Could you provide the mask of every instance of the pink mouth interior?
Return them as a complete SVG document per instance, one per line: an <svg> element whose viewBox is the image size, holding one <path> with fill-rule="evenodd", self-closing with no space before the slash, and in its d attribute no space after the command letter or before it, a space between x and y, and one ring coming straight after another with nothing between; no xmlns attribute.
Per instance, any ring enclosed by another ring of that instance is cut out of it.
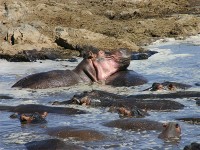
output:
<svg viewBox="0 0 200 150"><path fill-rule="evenodd" d="M99 81L100 80L106 80L107 78L108 77L114 73L117 72L118 68L117 70L117 65L115 61L111 59L106 59L102 61L98 61L98 59L94 61L93 60L93 65L96 71L97 80Z"/></svg>

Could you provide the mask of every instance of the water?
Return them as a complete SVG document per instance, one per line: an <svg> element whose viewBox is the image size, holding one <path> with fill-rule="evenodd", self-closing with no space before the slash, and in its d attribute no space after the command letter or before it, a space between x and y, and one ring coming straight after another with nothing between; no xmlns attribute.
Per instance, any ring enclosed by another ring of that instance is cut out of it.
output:
<svg viewBox="0 0 200 150"><path fill-rule="evenodd" d="M0 99L0 105L10 105L15 106L21 104L37 104L50 105L49 102L56 101L61 101L70 99L75 93L80 93L86 90L98 89L120 94L126 94L128 95L140 93L144 89L150 86L154 82L174 81L193 85L192 90L200 91L200 87L194 85L200 82L200 36L195 37L191 37L183 41L176 41L171 39L159 40L147 48L158 51L160 53L154 55L147 60L132 61L129 68L145 76L149 81L149 83L138 87L128 87L115 88L108 86L100 86L96 84L92 85L77 85L72 87L68 87L42 90L12 89L11 87L16 81L23 77L34 73L56 69L73 69L81 60L72 63L65 61L42 61L26 63L16 63L8 62L4 60L0 60L1 67L0 70L0 94L12 96L15 99ZM173 144L157 138L158 132L156 131L145 131L141 132L131 131L125 131L120 129L104 127L102 123L111 120L118 119L118 114L107 112L107 109L86 108L82 106L67 106L89 111L88 113L74 116L58 115L50 113L47 117L48 124L44 125L28 125L22 126L18 120L9 118L11 112L0 111L0 150L25 149L24 144L31 141L52 138L45 133L45 128L59 126L83 126L100 131L108 135L108 140L97 142L87 142L75 141L72 139L65 139L65 140L82 145L88 149L132 149L136 150L145 149L156 149L177 150L181 149L192 142L200 142L200 131L198 125L193 125L182 122L179 122L182 128L182 137L179 143ZM162 122L173 121L178 117L199 115L200 110L193 99L174 99L186 106L183 110L181 110L170 112L149 112L151 116L147 117L148 118Z"/></svg>

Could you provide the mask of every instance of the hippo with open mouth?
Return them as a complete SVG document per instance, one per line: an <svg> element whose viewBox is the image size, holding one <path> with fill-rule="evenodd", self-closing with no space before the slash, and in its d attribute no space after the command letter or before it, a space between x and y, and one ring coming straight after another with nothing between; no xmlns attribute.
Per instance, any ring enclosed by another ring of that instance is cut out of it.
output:
<svg viewBox="0 0 200 150"><path fill-rule="evenodd" d="M125 49L121 49L110 52L106 52L99 50L95 50L91 49L77 67L73 70L56 70L45 72L30 75L20 80L11 87L14 87L40 89L69 86L77 84L83 82L91 83L92 82L102 82L106 84L112 85L116 85L117 82L121 82L116 86L134 86L143 84L148 82L145 78L138 74L133 71L126 70L129 65L131 58L131 53Z"/></svg>

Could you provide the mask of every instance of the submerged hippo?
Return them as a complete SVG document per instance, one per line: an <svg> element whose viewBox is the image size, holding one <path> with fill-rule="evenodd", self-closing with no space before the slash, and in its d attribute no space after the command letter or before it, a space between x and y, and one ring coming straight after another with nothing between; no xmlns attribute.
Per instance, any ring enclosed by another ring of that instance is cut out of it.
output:
<svg viewBox="0 0 200 150"><path fill-rule="evenodd" d="M104 91L94 90L90 92L85 92L74 96L71 100L60 102L55 102L52 104L71 104L88 105L94 107L121 107L122 105L127 108L131 109L136 107L140 109L153 110L166 110L164 111L172 110L183 109L184 107L185 106L177 102L169 100L144 100L140 98L128 97L123 95L119 95L111 93L106 92Z"/></svg>
<svg viewBox="0 0 200 150"><path fill-rule="evenodd" d="M161 131L161 132L158 136L158 138L165 139L167 139L180 138L181 130L181 129L178 123L172 122L171 122L164 124L154 121L150 120L134 118L135 119L131 118L132 119L120 119L109 122L104 124L105 126L110 127L120 128L124 130L132 130L137 131L152 130Z"/></svg>
<svg viewBox="0 0 200 150"><path fill-rule="evenodd" d="M106 137L106 135L100 132L96 131L92 129L77 128L65 126L63 126L61 127L48 128L47 130L47 133L52 136L55 136L59 138L74 138L75 140L84 141L95 141L104 140Z"/></svg>
<svg viewBox="0 0 200 150"><path fill-rule="evenodd" d="M131 54L128 50L124 49L120 49L115 51L105 53L104 51L98 50L94 51L94 50L89 51L84 57L84 58L77 67L73 70L55 70L47 72L38 73L36 74L30 75L20 80L11 87L15 87L26 88L39 89L69 86L77 84L83 82L101 82L107 80L105 84L111 84L112 86L112 81L117 82L121 81L125 81L118 84L124 86L134 86L143 84L147 82L147 80L133 71L128 71L127 68L129 66L131 58ZM120 71L124 71L122 77Z"/></svg>
<svg viewBox="0 0 200 150"><path fill-rule="evenodd" d="M0 110L3 111L1 110L13 112L17 112L21 114L24 113L36 113L34 112L42 113L46 112L50 113L63 114L71 115L78 114L85 114L86 112L84 111L72 108L56 107L51 107L42 105L32 104L27 104L27 105L11 106L0 106Z"/></svg>
<svg viewBox="0 0 200 150"><path fill-rule="evenodd" d="M48 114L47 112L40 113L36 112L35 113L27 114L23 114L15 113L9 116L13 119L18 118L22 124L28 124L26 123L30 124L28 123L34 124L43 123L47 123L46 119L45 119Z"/></svg>
<svg viewBox="0 0 200 150"><path fill-rule="evenodd" d="M27 149L28 150L60 150L64 149L71 150L83 150L84 148L80 146L74 144L66 143L65 142L58 139L46 139L48 140L35 141L29 142L25 144L25 145Z"/></svg>
<svg viewBox="0 0 200 150"><path fill-rule="evenodd" d="M185 90L192 87L191 85L181 83L173 82L165 81L167 82L159 83L154 83L153 82L152 87L146 89L143 91L149 91L147 90L152 91L167 90L171 91L175 91L177 89L181 89Z"/></svg>
<svg viewBox="0 0 200 150"><path fill-rule="evenodd" d="M200 117L198 116L194 117L196 116L193 116L189 117L185 117L175 119L178 120L186 122L192 124L200 125Z"/></svg>

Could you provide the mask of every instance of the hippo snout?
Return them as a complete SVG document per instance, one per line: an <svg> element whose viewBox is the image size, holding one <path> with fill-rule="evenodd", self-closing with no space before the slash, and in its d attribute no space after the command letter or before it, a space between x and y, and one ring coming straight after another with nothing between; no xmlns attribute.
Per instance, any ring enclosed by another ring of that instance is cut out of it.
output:
<svg viewBox="0 0 200 150"><path fill-rule="evenodd" d="M165 139L175 139L180 138L181 132L181 128L179 124L175 122L168 122L170 123L163 124L163 128L164 128L162 132L159 134L158 138Z"/></svg>

